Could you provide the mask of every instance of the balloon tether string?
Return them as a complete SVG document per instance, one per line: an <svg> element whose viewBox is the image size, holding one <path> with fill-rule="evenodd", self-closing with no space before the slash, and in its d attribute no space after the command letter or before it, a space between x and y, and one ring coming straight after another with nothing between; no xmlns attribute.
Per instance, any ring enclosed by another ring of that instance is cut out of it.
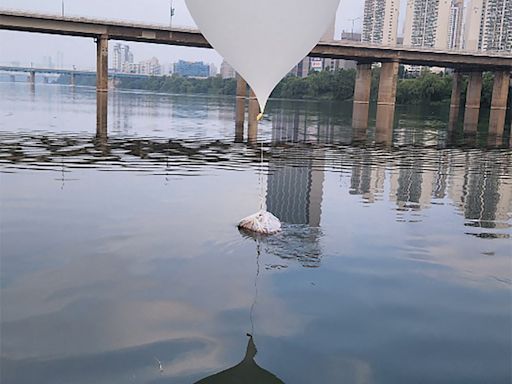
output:
<svg viewBox="0 0 512 384"><path fill-rule="evenodd" d="M260 271L260 265L259 261L261 253L260 248L260 244L259 240L255 240L257 241L257 249L256 266L257 266L255 279L254 284L255 292L253 302L251 306L250 312L251 332L251 336L254 336L254 312L257 301L258 295L258 283Z"/></svg>
<svg viewBox="0 0 512 384"><path fill-rule="evenodd" d="M266 207L265 206L265 199L263 187L263 142L261 142L260 153L260 158L259 175L260 197L260 211L264 211Z"/></svg>

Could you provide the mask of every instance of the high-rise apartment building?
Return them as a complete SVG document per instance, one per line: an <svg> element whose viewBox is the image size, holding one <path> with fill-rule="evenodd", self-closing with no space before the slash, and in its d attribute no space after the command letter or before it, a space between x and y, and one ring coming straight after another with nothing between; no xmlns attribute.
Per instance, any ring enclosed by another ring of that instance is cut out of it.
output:
<svg viewBox="0 0 512 384"><path fill-rule="evenodd" d="M448 44L448 49L460 49L462 45L462 32L464 17L464 0L452 0L450 15L449 27Z"/></svg>
<svg viewBox="0 0 512 384"><path fill-rule="evenodd" d="M400 0L365 0L363 22L362 41L370 43L392 46L397 45L397 33L399 12Z"/></svg>
<svg viewBox="0 0 512 384"><path fill-rule="evenodd" d="M449 33L450 19L452 0L408 0L406 13L404 39L404 46L410 46L441 49L447 49L449 41Z"/></svg>
<svg viewBox="0 0 512 384"><path fill-rule="evenodd" d="M465 49L471 51L481 50L486 51L501 51L512 52L512 0L471 0L467 11L466 26L464 44Z"/></svg>
<svg viewBox="0 0 512 384"><path fill-rule="evenodd" d="M114 45L113 52L113 60L112 65L113 69L121 73L128 64L133 64L134 58L129 46L118 43Z"/></svg>

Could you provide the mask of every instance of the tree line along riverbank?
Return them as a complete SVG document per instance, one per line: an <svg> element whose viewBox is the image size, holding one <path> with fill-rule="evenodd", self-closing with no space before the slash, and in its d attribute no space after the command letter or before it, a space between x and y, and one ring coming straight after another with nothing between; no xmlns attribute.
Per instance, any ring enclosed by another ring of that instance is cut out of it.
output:
<svg viewBox="0 0 512 384"><path fill-rule="evenodd" d="M281 81L272 94L272 98L279 98L309 100L349 100L353 97L356 75L356 71L352 69L346 70L341 69L334 71L313 72L308 77L302 78L294 76L288 76ZM223 79L219 76L204 79L188 78L176 75L145 78L118 78L116 86L121 89L143 90L166 93L189 94L235 95L236 89L236 79ZM442 103L450 100L452 89L452 75L443 73L439 74L424 70L419 77L409 77L406 71L401 66L397 88L397 104L404 104ZM490 106L492 96L493 76L490 72L483 75L482 106ZM372 72L371 98L376 101L378 90L380 68L375 68ZM95 85L95 76L77 76L75 81L77 85ZM57 82L63 84L69 84L69 76L63 74ZM462 98L464 101L467 80L463 84Z"/></svg>

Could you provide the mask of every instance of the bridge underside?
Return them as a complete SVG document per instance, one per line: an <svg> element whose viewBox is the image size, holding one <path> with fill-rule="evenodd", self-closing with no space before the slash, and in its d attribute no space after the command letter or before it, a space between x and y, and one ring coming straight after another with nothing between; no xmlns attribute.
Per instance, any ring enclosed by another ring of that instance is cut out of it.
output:
<svg viewBox="0 0 512 384"><path fill-rule="evenodd" d="M108 39L204 48L212 48L204 36L197 30L111 21L107 21L83 18L62 17L16 12L0 11L0 29L64 35L94 38L104 36ZM346 41L321 42L311 52L309 56L353 60L360 62L382 62L397 61L404 64L455 68L469 71L476 70L512 70L512 56L507 56L502 53L485 53L449 51L448 52L424 49L400 47L386 47Z"/></svg>

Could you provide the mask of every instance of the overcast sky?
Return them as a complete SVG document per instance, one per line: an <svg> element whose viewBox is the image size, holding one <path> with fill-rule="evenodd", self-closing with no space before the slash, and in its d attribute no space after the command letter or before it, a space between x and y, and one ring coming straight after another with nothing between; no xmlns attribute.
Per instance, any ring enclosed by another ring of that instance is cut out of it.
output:
<svg viewBox="0 0 512 384"><path fill-rule="evenodd" d="M43 65L43 56L52 56L55 63L59 51L63 57L64 67L69 68L73 65L82 68L95 69L95 46L92 39L9 31L0 31L0 64L4 65L19 61L23 66L28 64ZM147 23L168 24L170 0L64 0L65 14L69 16L82 16L95 18L125 20ZM179 59L212 62L219 66L222 59L214 51L182 47L177 47L131 42L129 44L134 54L136 62L156 56L163 63L172 63ZM56 14L60 15L62 0L0 0L0 8L6 9L20 10ZM350 31L352 27L352 18L362 17L364 0L342 0L337 13L336 32L338 37L342 30ZM195 26L183 0L173 0L176 13L173 19L173 25L180 26ZM355 32L361 31L361 20L356 20L355 25ZM312 8L318 5L319 1L311 0ZM402 0L402 8L407 0Z"/></svg>

